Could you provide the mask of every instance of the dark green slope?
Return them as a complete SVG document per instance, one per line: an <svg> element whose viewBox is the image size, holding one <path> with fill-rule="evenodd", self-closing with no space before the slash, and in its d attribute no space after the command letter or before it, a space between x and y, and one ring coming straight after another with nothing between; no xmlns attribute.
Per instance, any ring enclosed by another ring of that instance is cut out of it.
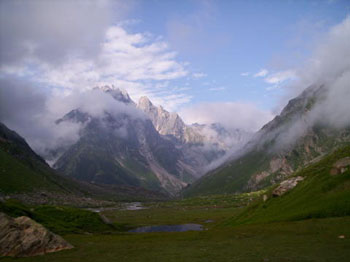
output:
<svg viewBox="0 0 350 262"><path fill-rule="evenodd" d="M234 224L249 223L262 223L278 221L288 221L315 218L346 216L350 216L350 161L343 171L343 173L331 174L332 170L336 162L350 156L350 145L327 155L318 162L307 167L295 173L292 177L300 176L305 179L299 182L295 187L284 194L280 196L273 196L273 191L280 185L275 185L266 192L267 201L260 199L250 205L238 216L229 222Z"/></svg>
<svg viewBox="0 0 350 262"><path fill-rule="evenodd" d="M49 197L54 198L59 196L70 201L74 200L74 202L79 201L86 197L91 198L105 200L132 200L155 199L162 199L166 196L154 192L137 187L124 187L101 185L95 185L78 181L58 174L46 164L46 162L31 149L24 139L15 132L7 128L4 124L0 123L0 195L33 195L41 199L40 192L45 193L45 197Z"/></svg>
<svg viewBox="0 0 350 262"><path fill-rule="evenodd" d="M25 141L24 139L1 123L0 124L0 192L4 194L28 192L33 192L39 190L44 190L64 193L75 192L79 192L77 185L73 185L74 183L54 173L44 160L33 151Z"/></svg>
<svg viewBox="0 0 350 262"><path fill-rule="evenodd" d="M207 195L211 194L244 192L257 190L278 182L284 179L296 171L306 166L314 160L328 153L337 148L350 144L350 128L336 129L323 124L317 123L310 124L301 122L308 120L308 114L313 107L322 100L326 91L323 86L318 87L311 87L305 90L299 97L292 99L282 111L280 115L267 124L259 131L251 142L231 161L227 163L203 177L182 192L186 196ZM308 127L299 135L292 132L298 124ZM294 134L297 138L295 139L290 139Z"/></svg>

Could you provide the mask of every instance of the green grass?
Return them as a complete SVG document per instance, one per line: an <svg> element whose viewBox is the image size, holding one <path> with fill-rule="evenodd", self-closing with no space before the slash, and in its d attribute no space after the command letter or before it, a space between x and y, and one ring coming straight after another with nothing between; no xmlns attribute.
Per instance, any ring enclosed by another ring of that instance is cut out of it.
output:
<svg viewBox="0 0 350 262"><path fill-rule="evenodd" d="M40 223L50 230L57 234L80 233L102 233L115 231L115 227L104 223L98 214L89 211L76 208L42 205L33 207L24 205L17 201L13 200L9 200L4 203L0 203L0 212L3 212L13 217L23 216L27 216Z"/></svg>
<svg viewBox="0 0 350 262"><path fill-rule="evenodd" d="M262 171L268 168L269 162L272 156L270 154L260 151L253 151L255 152L250 152L237 160L229 164L222 168L215 170L203 177L198 180L189 187L182 192L185 197L191 197L203 195L208 195L228 193L243 192L245 186L249 180L252 175L260 171Z"/></svg>
<svg viewBox="0 0 350 262"><path fill-rule="evenodd" d="M48 174L43 170L35 170L31 168L5 152L0 147L0 192L5 194L10 193L25 192L29 192L35 189L45 189L50 190L63 191L51 181Z"/></svg>
<svg viewBox="0 0 350 262"><path fill-rule="evenodd" d="M23 258L4 258L0 261L42 262L46 261L55 262L82 261L86 262L125 261L131 262L156 261L182 261L187 262L208 261L277 261L346 261L350 255L350 217L316 219L288 222L280 222L232 226L228 221L232 221L232 217L236 217L242 210L243 206L262 196L266 192L258 192L242 195L225 195L193 198L175 201L147 203L148 209L132 211L120 210L104 211L103 214L113 221L119 230L125 230L136 226L170 224L199 223L203 225L205 230L197 232L159 233L147 233L143 234L112 231L105 235L95 231L88 235L80 233L68 234L61 232L63 237L76 247L74 249L35 257ZM67 223L72 211L55 207L34 207L33 211L39 213L46 219L50 216L62 222ZM23 208L28 211L26 207L15 201L14 205L16 210ZM341 235L345 235L345 239L337 238ZM204 223L209 219L214 221L210 223ZM86 224L83 219L78 222ZM60 231L51 226L56 232ZM74 208L74 213L78 211ZM59 223L55 221L55 226Z"/></svg>
<svg viewBox="0 0 350 262"><path fill-rule="evenodd" d="M185 261L216 261L310 261L347 261L350 256L350 214L349 209L350 193L350 171L332 177L328 172L336 160L350 155L350 147L346 147L327 156L319 162L304 169L295 174L304 176L305 180L281 197L271 198L273 188L263 191L241 194L229 194L190 198L175 201L144 203L148 209L132 211L122 210L112 210L103 212L114 224L114 230L104 230L105 224L101 225L97 214L78 209L48 206L28 207L16 202L6 202L6 212L16 216L28 212L35 220L39 221L55 232L59 232L69 242L74 245L75 249L29 258L4 258L0 261L55 262L82 261L86 262L113 261L153 261ZM184 224L185 223L198 223L204 225L204 230L198 232L148 233L142 234L125 232L128 228L147 225ZM265 193L270 199L264 203L261 199ZM344 240L338 237L344 235ZM205 222L212 219L211 223ZM93 233L88 235L83 232Z"/></svg>
<svg viewBox="0 0 350 262"><path fill-rule="evenodd" d="M86 262L125 261L131 262L164 261L182 261L186 262L199 261L276 261L346 261L350 255L350 217L306 220L295 222L283 222L253 225L243 225L236 227L225 225L224 221L236 214L238 210L231 207L210 208L201 210L204 206L185 206L189 209L182 210L177 208L170 210L171 203L167 203L169 209L152 204L152 209L135 211L113 211L117 221L127 221L133 225L186 223L201 222L207 230L196 232L166 233L148 233L144 234L130 233L98 234L87 235L79 234L68 234L62 236L76 247L74 249L30 258L3 258L2 261L29 261L41 262L46 261L55 262L82 261ZM215 219L213 223L203 224L204 218ZM146 216L148 211L152 211L153 217ZM338 235L345 235L346 239L339 239Z"/></svg>
<svg viewBox="0 0 350 262"><path fill-rule="evenodd" d="M277 221L288 221L317 218L344 216L350 216L350 169L344 173L334 176L330 175L330 170L335 162L339 159L350 156L350 147L346 147L330 154L317 163L313 164L308 167L301 170L294 175L306 178L298 184L295 188L280 197L272 197L273 188L266 193L269 198L265 203L261 198L251 205L246 208L239 216L232 219L231 223L235 224L248 223L263 223Z"/></svg>

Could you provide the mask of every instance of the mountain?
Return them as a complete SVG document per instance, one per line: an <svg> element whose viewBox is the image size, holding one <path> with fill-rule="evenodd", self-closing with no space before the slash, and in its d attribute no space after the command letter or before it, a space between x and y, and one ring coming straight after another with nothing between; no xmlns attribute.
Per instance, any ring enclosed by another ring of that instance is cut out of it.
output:
<svg viewBox="0 0 350 262"><path fill-rule="evenodd" d="M101 90L114 98L115 107L120 110L105 110L99 115L94 115L81 109L73 110L57 121L58 125L66 121L79 123L83 127L78 141L67 149L57 161L54 166L58 171L68 176L84 181L100 184L136 186L152 190L166 192L174 194L194 180L195 170L185 162L183 153L170 141L159 134L150 119L146 117L142 111L138 109L126 92L115 88L105 87Z"/></svg>
<svg viewBox="0 0 350 262"><path fill-rule="evenodd" d="M198 124L186 125L179 115L173 112L171 113L167 111L161 106L156 106L145 96L140 98L137 106L149 117L157 131L175 144L177 148L181 150L186 157L185 161L195 169L198 177L201 176L210 169L214 162L221 159L229 152L235 151L246 143L252 135L251 133L238 129L232 130L228 130L218 123L206 124Z"/></svg>
<svg viewBox="0 0 350 262"><path fill-rule="evenodd" d="M164 199L165 195L160 195L144 189L132 187L115 187L94 185L77 181L60 175L54 170L38 155L34 152L23 138L15 132L6 127L4 124L0 123L0 197L7 197L16 198L26 202L34 204L39 203L67 204L80 206L106 204L105 200L142 199Z"/></svg>
<svg viewBox="0 0 350 262"><path fill-rule="evenodd" d="M145 112L152 122L156 130L162 135L172 136L176 139L182 142L188 142L189 138L186 130L186 126L182 119L181 119L177 113L170 113L161 106L157 107L153 105L151 101L145 96L139 99L138 106L141 110Z"/></svg>
<svg viewBox="0 0 350 262"><path fill-rule="evenodd" d="M281 221L291 221L314 218L319 218L343 216L350 216L350 210L350 146L345 146L321 158L319 162L313 164L294 173L292 177L274 186L265 192L263 196L243 210L241 213L229 222L233 224L266 223Z"/></svg>
<svg viewBox="0 0 350 262"><path fill-rule="evenodd" d="M350 123L346 126L341 128L335 127L321 121L315 121L314 116L315 108L323 103L328 92L328 88L323 85L308 87L302 94L290 101L280 114L267 124L246 144L244 148L232 156L232 158L223 165L200 179L183 192L187 196L210 194L243 192L257 190L278 182L284 179L299 169L311 163L316 161L324 155L339 147L350 143Z"/></svg>

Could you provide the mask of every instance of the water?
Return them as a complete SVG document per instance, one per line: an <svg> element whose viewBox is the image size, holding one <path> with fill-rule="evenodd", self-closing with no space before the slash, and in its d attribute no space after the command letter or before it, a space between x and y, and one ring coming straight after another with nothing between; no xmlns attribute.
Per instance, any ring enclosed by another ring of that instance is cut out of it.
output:
<svg viewBox="0 0 350 262"><path fill-rule="evenodd" d="M85 209L94 212L99 213L103 211L118 210L138 210L145 209L148 207L144 207L141 202L132 202L128 203L124 203L119 206L111 207L105 207L91 208L87 208Z"/></svg>
<svg viewBox="0 0 350 262"><path fill-rule="evenodd" d="M123 208L126 210L138 210L145 209L147 208L143 206L141 202L132 202L130 203L126 203Z"/></svg>
<svg viewBox="0 0 350 262"><path fill-rule="evenodd" d="M184 224L180 225L167 225L153 226L149 226L139 227L128 231L131 232L139 233L158 232L176 232L195 231L201 231L203 230L203 226L199 224Z"/></svg>

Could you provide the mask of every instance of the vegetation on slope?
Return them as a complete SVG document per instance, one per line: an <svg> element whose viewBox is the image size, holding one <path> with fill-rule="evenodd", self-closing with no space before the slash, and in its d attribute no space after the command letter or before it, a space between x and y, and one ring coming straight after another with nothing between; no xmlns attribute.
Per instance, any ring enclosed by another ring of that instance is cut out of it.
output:
<svg viewBox="0 0 350 262"><path fill-rule="evenodd" d="M164 199L166 195L137 187L99 185L80 182L68 177L59 175L47 165L45 161L33 151L24 139L1 123L0 124L0 195L17 195L21 194L21 199L26 198L28 201L30 196L30 200L42 202L41 192L45 192L45 197L54 200L63 204L62 199L66 202L74 202L79 205L83 198L90 198L104 200L135 200Z"/></svg>
<svg viewBox="0 0 350 262"><path fill-rule="evenodd" d="M184 190L184 196L189 197L201 195L248 192L258 190L274 184L281 181L286 177L307 165L315 159L331 152L335 149L350 144L350 125L339 129L321 122L314 122L313 116L310 110L317 104L323 101L327 88L324 86L312 86L304 90L301 95L291 100L278 116L264 126L256 135L245 147L239 155L231 161L214 171L203 177Z"/></svg>
<svg viewBox="0 0 350 262"><path fill-rule="evenodd" d="M241 214L229 222L234 224L251 223L261 223L279 221L288 221L315 218L335 217L344 216L350 216L350 167L343 174L331 175L330 173L333 166L337 160L350 156L350 145L328 155L318 162L311 165L295 173L294 176L300 176L305 177L303 181L299 182L297 186L283 195L278 197L273 197L272 192L279 185L273 186L266 194L269 200L265 201L261 198L246 208Z"/></svg>
<svg viewBox="0 0 350 262"><path fill-rule="evenodd" d="M100 216L96 213L89 211L71 207L63 207L46 205L30 206L25 205L15 200L8 200L5 202L0 202L0 212L6 213L8 215L14 217L23 216L27 216L41 224L53 232L59 234L78 233L106 233L114 230L114 226L104 223Z"/></svg>

